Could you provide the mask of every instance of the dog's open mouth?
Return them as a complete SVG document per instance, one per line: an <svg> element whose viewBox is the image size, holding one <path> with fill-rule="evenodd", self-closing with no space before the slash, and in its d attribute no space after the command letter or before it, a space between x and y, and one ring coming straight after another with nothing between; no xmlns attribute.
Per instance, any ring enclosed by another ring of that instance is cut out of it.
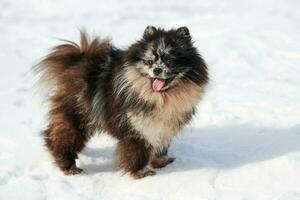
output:
<svg viewBox="0 0 300 200"><path fill-rule="evenodd" d="M166 79L156 78L151 78L151 82L152 88L155 92L160 92L168 88L168 86L172 81L175 78L173 77L171 78Z"/></svg>

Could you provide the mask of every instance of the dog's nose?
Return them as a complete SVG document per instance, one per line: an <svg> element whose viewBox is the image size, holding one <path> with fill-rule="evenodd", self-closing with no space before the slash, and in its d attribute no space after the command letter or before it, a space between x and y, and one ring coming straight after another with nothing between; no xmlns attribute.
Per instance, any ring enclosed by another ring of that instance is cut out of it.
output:
<svg viewBox="0 0 300 200"><path fill-rule="evenodd" d="M161 74L163 70L160 68L154 68L153 71L154 75L156 75L157 76Z"/></svg>

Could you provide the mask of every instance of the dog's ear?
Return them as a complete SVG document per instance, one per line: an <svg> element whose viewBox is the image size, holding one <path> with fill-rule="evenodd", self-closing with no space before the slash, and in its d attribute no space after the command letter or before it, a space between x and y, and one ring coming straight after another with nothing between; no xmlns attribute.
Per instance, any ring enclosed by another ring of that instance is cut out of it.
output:
<svg viewBox="0 0 300 200"><path fill-rule="evenodd" d="M157 30L154 26L148 25L150 26L147 26L144 32L144 36L150 36L154 34Z"/></svg>
<svg viewBox="0 0 300 200"><path fill-rule="evenodd" d="M188 28L184 26L185 27L179 27L176 31L177 34L183 37L188 38L190 39L191 37L189 31L189 29Z"/></svg>

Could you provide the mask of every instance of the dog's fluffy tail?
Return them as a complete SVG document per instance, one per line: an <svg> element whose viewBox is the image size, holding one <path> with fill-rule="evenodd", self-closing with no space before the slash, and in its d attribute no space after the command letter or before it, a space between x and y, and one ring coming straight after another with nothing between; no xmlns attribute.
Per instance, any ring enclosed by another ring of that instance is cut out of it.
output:
<svg viewBox="0 0 300 200"><path fill-rule="evenodd" d="M74 70L75 67L79 68L86 67L85 71L88 71L89 66L91 65L107 63L109 62L109 52L111 48L110 44L108 40L101 40L97 38L90 40L86 32L81 30L80 35L80 43L79 45L73 42L64 40L65 43L54 47L50 53L43 58L38 64L34 66L34 71L39 74L39 85L50 86L54 86L60 81L67 81L62 79L71 70Z"/></svg>

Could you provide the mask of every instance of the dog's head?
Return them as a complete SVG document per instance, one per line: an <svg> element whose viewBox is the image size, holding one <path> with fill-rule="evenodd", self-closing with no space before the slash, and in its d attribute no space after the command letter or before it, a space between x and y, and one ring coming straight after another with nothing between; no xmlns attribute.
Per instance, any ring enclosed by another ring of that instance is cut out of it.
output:
<svg viewBox="0 0 300 200"><path fill-rule="evenodd" d="M207 74L206 65L194 46L188 29L187 27L181 27L177 29L166 30L158 28L158 29L152 26L148 26L145 30L142 39L133 44L128 50L125 57L127 66L135 68L142 76L147 77L150 81L153 91L158 92L166 91L168 89L186 81L198 84L204 84L207 80Z"/></svg>

